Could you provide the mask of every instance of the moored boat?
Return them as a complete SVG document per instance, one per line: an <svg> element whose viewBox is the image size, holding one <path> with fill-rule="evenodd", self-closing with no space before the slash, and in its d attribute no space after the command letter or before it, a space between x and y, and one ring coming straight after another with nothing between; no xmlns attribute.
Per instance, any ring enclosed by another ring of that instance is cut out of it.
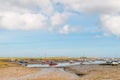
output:
<svg viewBox="0 0 120 80"><path fill-rule="evenodd" d="M48 66L56 66L58 64L54 61L50 61L48 64L50 65Z"/></svg>
<svg viewBox="0 0 120 80"><path fill-rule="evenodd" d="M72 60L68 63L72 63L71 64L76 62Z"/></svg>
<svg viewBox="0 0 120 80"><path fill-rule="evenodd" d="M112 61L111 64L113 66L117 66L119 64L118 61Z"/></svg>

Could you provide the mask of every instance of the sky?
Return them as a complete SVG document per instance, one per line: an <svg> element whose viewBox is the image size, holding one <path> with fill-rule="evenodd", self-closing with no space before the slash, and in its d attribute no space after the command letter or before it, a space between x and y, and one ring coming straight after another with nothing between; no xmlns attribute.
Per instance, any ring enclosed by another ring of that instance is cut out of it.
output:
<svg viewBox="0 0 120 80"><path fill-rule="evenodd" d="M0 57L36 57L57 56L79 57L82 57L80 56L93 57L120 57L120 0L0 0Z"/></svg>

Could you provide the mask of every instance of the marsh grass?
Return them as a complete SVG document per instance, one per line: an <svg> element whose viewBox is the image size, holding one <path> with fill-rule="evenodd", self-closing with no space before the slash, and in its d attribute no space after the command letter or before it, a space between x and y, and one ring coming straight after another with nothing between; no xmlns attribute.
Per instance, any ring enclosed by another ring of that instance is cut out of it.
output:
<svg viewBox="0 0 120 80"><path fill-rule="evenodd" d="M6 62L1 62L0 60L0 68L9 67L10 65L10 64Z"/></svg>

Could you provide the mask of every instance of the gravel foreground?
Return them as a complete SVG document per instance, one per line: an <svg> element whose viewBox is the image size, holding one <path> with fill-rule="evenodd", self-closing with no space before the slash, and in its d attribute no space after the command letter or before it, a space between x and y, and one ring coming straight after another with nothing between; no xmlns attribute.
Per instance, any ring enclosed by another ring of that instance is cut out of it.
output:
<svg viewBox="0 0 120 80"><path fill-rule="evenodd" d="M0 73L4 73L2 74L0 74L0 80L77 80L79 77L77 75L67 72L65 72L65 71L58 68L46 68L40 69L36 68L38 69L34 68L30 69L32 68L17 67L19 68L15 67L9 67L11 68L6 68L0 69Z"/></svg>
<svg viewBox="0 0 120 80"><path fill-rule="evenodd" d="M19 67L12 67L4 68L0 68L0 80L120 80L120 65L118 66L110 66L104 65L106 66L100 65L79 65L77 66L73 66L65 67L65 72L63 69L59 68L35 68Z"/></svg>

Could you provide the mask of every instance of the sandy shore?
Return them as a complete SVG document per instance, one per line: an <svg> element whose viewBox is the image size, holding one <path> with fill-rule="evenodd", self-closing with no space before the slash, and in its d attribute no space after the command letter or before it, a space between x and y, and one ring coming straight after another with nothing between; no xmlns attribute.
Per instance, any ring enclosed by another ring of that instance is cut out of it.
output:
<svg viewBox="0 0 120 80"><path fill-rule="evenodd" d="M63 69L57 68L30 68L18 66L19 67L14 67L0 68L0 80L120 80L120 66L112 66L90 65L79 65L77 66L73 66L65 67L65 72Z"/></svg>

